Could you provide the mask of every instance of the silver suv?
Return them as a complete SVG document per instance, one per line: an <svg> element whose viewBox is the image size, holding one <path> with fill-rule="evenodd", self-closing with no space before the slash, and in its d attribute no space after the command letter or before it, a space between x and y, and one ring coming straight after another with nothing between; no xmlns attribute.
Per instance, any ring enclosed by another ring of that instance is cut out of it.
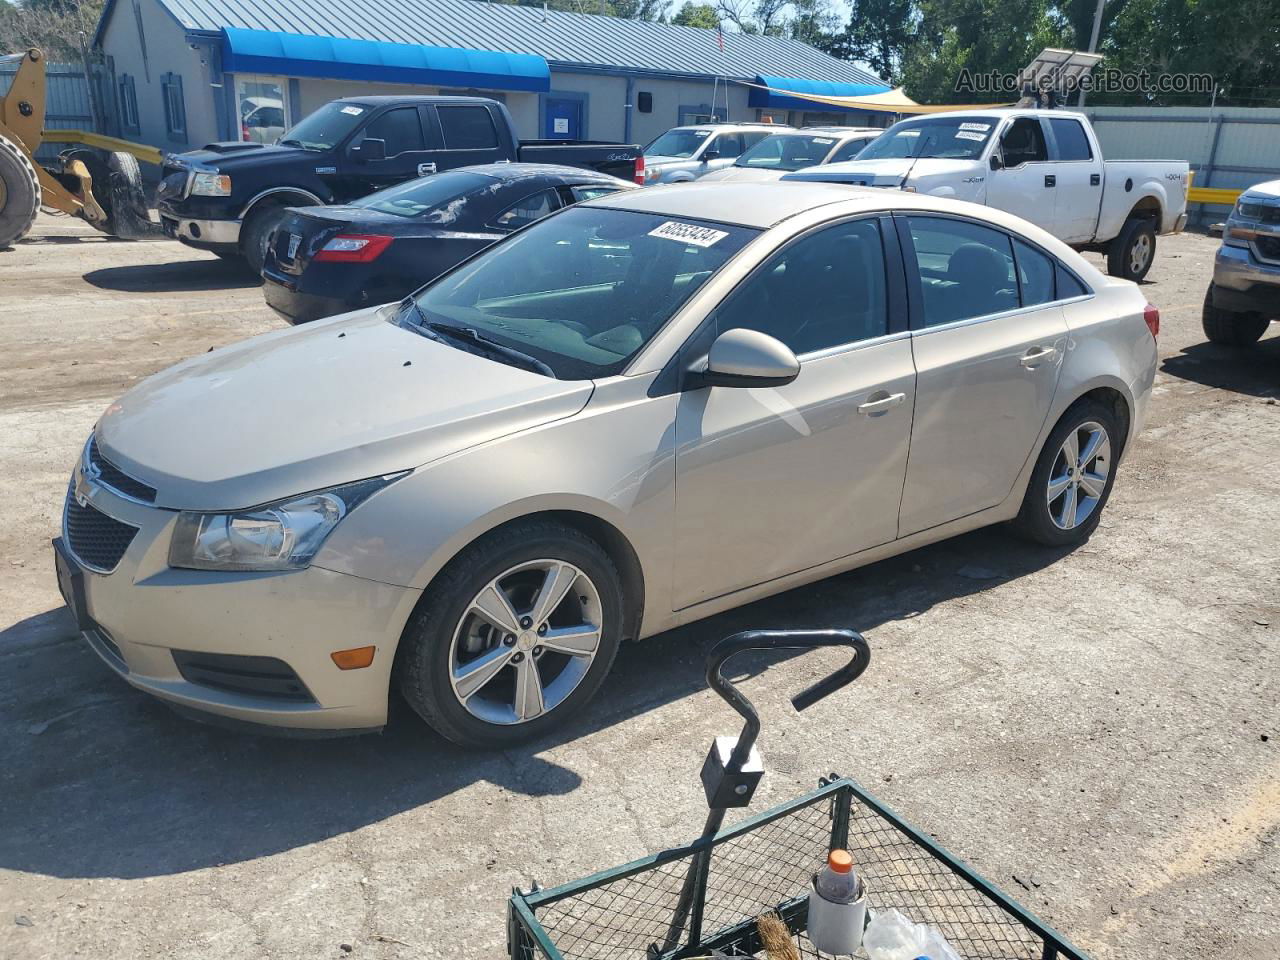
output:
<svg viewBox="0 0 1280 960"><path fill-rule="evenodd" d="M784 125L757 123L711 123L672 128L644 147L645 184L688 182L733 164L738 157L769 135L794 128Z"/></svg>
<svg viewBox="0 0 1280 960"><path fill-rule="evenodd" d="M1280 319L1280 179L1256 185L1243 193L1226 222L1222 245L1216 255L1213 280L1206 294L1202 317L1203 330L1211 342L1233 346L1249 346L1257 342L1266 331L1272 319Z"/></svg>

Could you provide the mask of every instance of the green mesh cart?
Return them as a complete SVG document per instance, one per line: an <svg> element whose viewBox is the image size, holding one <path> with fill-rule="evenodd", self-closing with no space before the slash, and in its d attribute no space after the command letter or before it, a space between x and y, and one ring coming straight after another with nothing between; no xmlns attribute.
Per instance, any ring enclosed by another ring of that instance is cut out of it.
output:
<svg viewBox="0 0 1280 960"><path fill-rule="evenodd" d="M938 927L963 960L1089 960L1081 950L851 780L831 775L809 794L721 829L727 809L746 806L763 772L754 744L761 724L752 704L720 673L726 660L742 651L848 646L855 653L847 665L791 700L800 710L855 680L869 664L869 647L854 631L748 631L723 640L708 653L708 682L746 721L739 738L716 738L701 772L710 811L702 836L696 841L551 889L516 890L509 901L508 946L511 960L659 960L763 955L755 918L775 909L793 932L803 957L819 957L804 932L812 876L832 848L847 848L867 883L871 911L895 907L912 920Z"/></svg>

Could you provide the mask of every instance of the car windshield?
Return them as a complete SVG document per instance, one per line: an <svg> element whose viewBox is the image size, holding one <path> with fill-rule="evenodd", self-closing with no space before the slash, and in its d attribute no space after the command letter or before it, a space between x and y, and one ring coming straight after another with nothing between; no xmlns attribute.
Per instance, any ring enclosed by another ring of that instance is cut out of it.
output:
<svg viewBox="0 0 1280 960"><path fill-rule="evenodd" d="M428 335L452 327L543 364L560 380L583 380L617 374L656 334L693 293L759 231L737 226L581 205L549 217L501 242L411 296L397 320Z"/></svg>
<svg viewBox="0 0 1280 960"><path fill-rule="evenodd" d="M642 151L647 156L664 156L685 159L692 157L701 147L711 134L712 130L702 129L672 129L650 142Z"/></svg>
<svg viewBox="0 0 1280 960"><path fill-rule="evenodd" d="M787 171L792 171L822 163L837 141L836 137L819 135L775 134L762 140L736 160L734 166Z"/></svg>
<svg viewBox="0 0 1280 960"><path fill-rule="evenodd" d="M287 131L278 142L283 145L297 146L307 150L324 151L332 149L339 143L359 124L369 108L363 105L335 100L316 110Z"/></svg>
<svg viewBox="0 0 1280 960"><path fill-rule="evenodd" d="M386 189L354 201L351 205L406 218L419 218L428 222L449 223L454 221L468 197L486 190L495 191L501 187L501 181L481 174L459 171L451 171L414 180Z"/></svg>
<svg viewBox="0 0 1280 960"><path fill-rule="evenodd" d="M980 156L997 122L994 118L981 116L967 117L949 116L899 122L891 127L859 154L858 161L894 158L931 158L976 159Z"/></svg>

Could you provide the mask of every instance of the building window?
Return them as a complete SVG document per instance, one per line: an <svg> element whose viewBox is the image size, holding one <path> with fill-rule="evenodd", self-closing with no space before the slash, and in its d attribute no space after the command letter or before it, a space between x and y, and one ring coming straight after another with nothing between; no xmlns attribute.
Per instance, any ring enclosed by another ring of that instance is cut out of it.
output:
<svg viewBox="0 0 1280 960"><path fill-rule="evenodd" d="M167 133L170 139L185 142L187 133L182 81L181 75L167 73L161 77L161 89Z"/></svg>
<svg viewBox="0 0 1280 960"><path fill-rule="evenodd" d="M122 128L127 131L134 133L140 133L140 126L134 77L123 73L118 80L119 117Z"/></svg>

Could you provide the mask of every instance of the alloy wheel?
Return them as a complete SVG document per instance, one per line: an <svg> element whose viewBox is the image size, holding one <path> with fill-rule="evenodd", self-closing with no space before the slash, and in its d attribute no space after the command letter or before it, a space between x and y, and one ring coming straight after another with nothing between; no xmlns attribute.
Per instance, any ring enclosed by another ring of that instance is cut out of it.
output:
<svg viewBox="0 0 1280 960"><path fill-rule="evenodd" d="M1152 240L1149 234L1143 232L1135 240L1130 250L1130 267L1133 274L1141 274L1146 268L1152 257Z"/></svg>
<svg viewBox="0 0 1280 960"><path fill-rule="evenodd" d="M1074 529L1086 521L1097 508L1105 491L1111 467L1110 439L1106 428L1094 420L1079 425L1068 434L1055 459L1046 488L1047 505L1051 519L1058 528L1064 530Z"/></svg>
<svg viewBox="0 0 1280 960"><path fill-rule="evenodd" d="M470 714L488 723L507 725L528 722L553 710L573 693L590 669L601 644L602 606L597 588L582 570L559 559L536 559L510 568L489 582L469 603L455 630L450 649L450 684L456 698Z"/></svg>

